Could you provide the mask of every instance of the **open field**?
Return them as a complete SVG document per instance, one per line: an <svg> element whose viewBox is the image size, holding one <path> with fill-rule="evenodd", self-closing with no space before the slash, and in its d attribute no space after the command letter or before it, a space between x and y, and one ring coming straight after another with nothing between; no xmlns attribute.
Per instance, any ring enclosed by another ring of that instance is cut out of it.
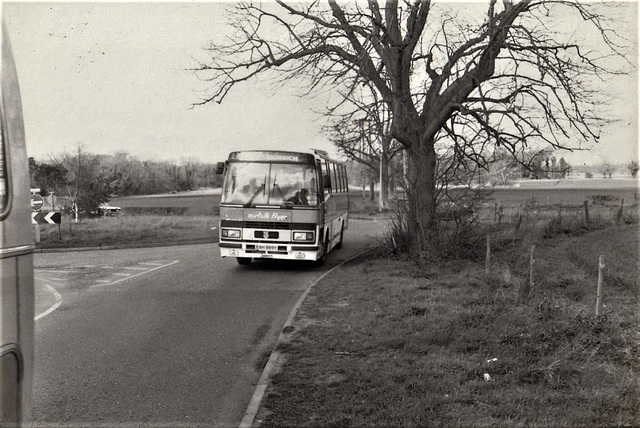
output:
<svg viewBox="0 0 640 428"><path fill-rule="evenodd" d="M639 185L640 181L631 179L576 179L574 180L538 180L520 181L511 186L501 186L491 189L490 199L506 205L520 204L533 200L542 205L558 204L569 205L581 204L585 200L589 200L595 195L609 195L615 200L619 201L623 199L629 204L638 199L640 190ZM174 194L119 197L113 198L108 204L122 207L124 214L154 214L203 215L219 215L220 189L207 189L205 190ZM352 191L352 200L356 212L360 211L365 212L362 201L362 191Z"/></svg>
<svg viewBox="0 0 640 428"><path fill-rule="evenodd" d="M575 237L561 235L539 242L536 249L535 286L526 293L522 292L527 281L529 253L527 246L515 246L495 253L491 273L486 275L482 262L458 261L419 266L411 262L377 257L363 259L330 275L313 289L301 308L293 339L281 346L286 361L269 388L259 419L262 426L637 426L640 419L640 369L638 225L616 226ZM598 257L602 253L607 261L603 317L594 317Z"/></svg>
<svg viewBox="0 0 640 428"><path fill-rule="evenodd" d="M595 195L600 195L604 194L612 196L616 200L624 200L629 203L638 200L640 189L638 180L626 179L611 180L605 179L592 179L588 180L566 180L562 181L544 180L521 181L514 186L495 187L491 196L493 200L500 201L506 204L512 204L523 203L534 198L540 204L561 204L566 205L579 204Z"/></svg>
<svg viewBox="0 0 640 428"><path fill-rule="evenodd" d="M114 198L109 201L109 205L121 207L124 215L132 214L136 215L153 214L173 214L194 216L219 215L220 193L212 191L213 192L194 192L165 195L154 195L134 196Z"/></svg>

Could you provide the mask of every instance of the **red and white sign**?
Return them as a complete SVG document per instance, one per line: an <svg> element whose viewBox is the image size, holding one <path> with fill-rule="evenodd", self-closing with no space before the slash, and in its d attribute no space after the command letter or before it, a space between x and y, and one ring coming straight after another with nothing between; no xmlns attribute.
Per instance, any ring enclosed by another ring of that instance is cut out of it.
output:
<svg viewBox="0 0 640 428"><path fill-rule="evenodd" d="M44 204L44 200L41 195L36 194L32 194L30 198L30 202L31 210L35 212L40 211Z"/></svg>

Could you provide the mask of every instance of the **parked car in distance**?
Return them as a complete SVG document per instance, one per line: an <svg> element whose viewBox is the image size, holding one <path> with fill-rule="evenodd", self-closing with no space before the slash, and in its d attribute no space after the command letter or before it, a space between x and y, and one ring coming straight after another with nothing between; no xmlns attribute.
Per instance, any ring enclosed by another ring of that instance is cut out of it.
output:
<svg viewBox="0 0 640 428"><path fill-rule="evenodd" d="M113 217L117 216L121 214L121 207L119 207L111 206L105 203L104 203L99 206L98 210L97 215L103 217L101 216Z"/></svg>

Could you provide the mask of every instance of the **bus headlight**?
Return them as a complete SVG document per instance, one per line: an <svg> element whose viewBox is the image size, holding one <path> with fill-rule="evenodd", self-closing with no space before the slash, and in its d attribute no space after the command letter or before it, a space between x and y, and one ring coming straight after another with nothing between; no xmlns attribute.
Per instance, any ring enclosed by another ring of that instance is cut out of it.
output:
<svg viewBox="0 0 640 428"><path fill-rule="evenodd" d="M313 242L314 240L314 232L300 232L294 231L293 234L293 240L296 241L304 241Z"/></svg>
<svg viewBox="0 0 640 428"><path fill-rule="evenodd" d="M221 237L225 238L234 239L240 239L241 237L241 230L239 229L231 229L223 228L221 231Z"/></svg>

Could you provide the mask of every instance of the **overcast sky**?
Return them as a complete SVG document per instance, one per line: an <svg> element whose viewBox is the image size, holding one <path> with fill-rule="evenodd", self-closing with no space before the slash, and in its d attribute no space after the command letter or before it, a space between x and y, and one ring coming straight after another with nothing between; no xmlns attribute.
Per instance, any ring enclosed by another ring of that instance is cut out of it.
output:
<svg viewBox="0 0 640 428"><path fill-rule="evenodd" d="M224 24L225 3L27 3L3 3L3 16L10 34L20 81L24 112L28 154L44 162L53 154L72 151L81 143L88 152L110 154L123 151L142 159L175 160L191 158L207 162L223 161L231 150L258 148L301 149L313 147L333 151L331 145L319 131L325 120L315 112L321 110L327 101L321 98L313 100L299 99L293 89L274 89L266 83L250 83L237 87L223 103L190 108L206 87L189 69L197 65L193 58L203 58L204 48L213 40L220 40L229 30ZM637 71L630 76L612 83L612 89L619 98L619 105L613 107L621 119L617 126L606 129L600 145L590 154L568 154L564 157L574 163L597 163L604 159L624 163L638 156L638 122ZM628 16L631 23L627 28L633 41L637 39L637 16Z"/></svg>

